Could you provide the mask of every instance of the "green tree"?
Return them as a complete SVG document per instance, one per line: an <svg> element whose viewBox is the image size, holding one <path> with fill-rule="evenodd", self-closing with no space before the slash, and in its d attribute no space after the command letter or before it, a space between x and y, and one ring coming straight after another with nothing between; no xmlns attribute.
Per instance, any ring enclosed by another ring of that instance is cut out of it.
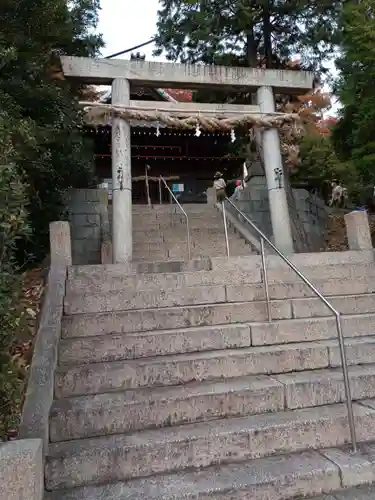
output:
<svg viewBox="0 0 375 500"><path fill-rule="evenodd" d="M20 304L22 266L32 258L40 261L48 248L48 223L59 218L63 210L62 195L67 187L87 187L93 180L93 152L82 136L82 115L77 102L82 89L65 81L60 74L59 54L67 54L85 56L95 55L102 44L101 37L94 34L99 6L98 0L3 0L1 5L0 28L0 281L0 438L9 427L15 428L21 403L22 381L23 376L12 361L9 349L21 326L22 320L22 308Z"/></svg>
<svg viewBox="0 0 375 500"><path fill-rule="evenodd" d="M324 70L324 61L334 52L338 41L337 26L343 0L323 0L319 2L312 0L217 0L208 1L200 0L160 0L160 7L158 17L156 43L157 47L156 54L165 53L168 59L175 61L213 63L217 64L284 69L287 68L316 70L322 74ZM250 92L201 90L194 94L194 100L198 102L223 102L250 103L252 98ZM309 96L308 101L301 102L296 96L276 96L277 109L282 112L287 104L292 104L294 111L309 107L318 94ZM298 149L295 138L288 140L294 144L287 144L283 136L283 150L288 159L287 163L297 163ZM301 63L292 67L291 62L298 53ZM239 130L237 135L246 134L245 143L249 141L248 133Z"/></svg>
<svg viewBox="0 0 375 500"><path fill-rule="evenodd" d="M93 152L82 135L82 115L77 103L81 89L65 81L59 72L59 55L64 54L84 56L94 56L102 45L101 37L94 34L99 6L99 0L74 0L70 2L63 0L21 0L17 1L3 0L0 19L0 91L1 111L4 127L15 123L21 126L10 126L12 133L7 140L13 147L13 159L27 188L29 202L28 207L33 236L23 248L26 253L32 252L35 259L42 259L48 244L48 223L59 218L63 209L62 194L68 187L87 187L93 180ZM0 136L0 144L5 141Z"/></svg>
<svg viewBox="0 0 375 500"><path fill-rule="evenodd" d="M309 134L302 138L299 145L299 156L300 168L296 170L292 177L292 181L297 184L306 183L315 188L321 193L327 190L326 183L336 179L348 188L351 199L356 196L357 190L357 180L346 163L340 161L335 152L330 135Z"/></svg>
<svg viewBox="0 0 375 500"><path fill-rule="evenodd" d="M15 165L9 165L5 166L0 164L0 440L8 428L16 426L19 407L21 402L20 381L20 375L10 359L10 347L20 323L20 313L18 309L21 277L17 272L17 268L15 260L16 246L20 238L27 238L29 231L26 208L27 198L25 186L17 172Z"/></svg>
<svg viewBox="0 0 375 500"><path fill-rule="evenodd" d="M303 65L312 68L321 67L322 60L332 53L337 41L336 26L342 2L335 0L322 0L318 2L311 0L161 0L158 15L156 42L159 54L164 51L170 60L186 62L199 61L210 63L234 64L255 67L263 64L268 68L284 68L297 53L301 56Z"/></svg>
<svg viewBox="0 0 375 500"><path fill-rule="evenodd" d="M337 63L340 73L336 88L342 107L337 125L333 130L333 140L337 154L342 161L346 162L351 173L357 177L362 186L375 185L375 137L374 133L375 117L375 89L374 85L375 75L375 0L363 0L359 2L346 2L343 11L340 23L342 38L341 50L342 54Z"/></svg>

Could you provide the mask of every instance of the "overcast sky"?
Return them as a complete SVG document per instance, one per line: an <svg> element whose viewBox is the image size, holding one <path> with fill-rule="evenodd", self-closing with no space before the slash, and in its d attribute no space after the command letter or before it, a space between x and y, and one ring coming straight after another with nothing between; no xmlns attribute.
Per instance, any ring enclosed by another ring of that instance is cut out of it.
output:
<svg viewBox="0 0 375 500"><path fill-rule="evenodd" d="M103 56L118 52L147 41L153 37L156 31L156 24L158 4L158 0L101 0L101 6L100 19L98 31L103 34L106 45L102 52ZM147 59L158 60L152 57L153 44L138 50L147 55ZM123 58L129 58L129 54L125 54ZM157 59L162 60L162 58Z"/></svg>
<svg viewBox="0 0 375 500"><path fill-rule="evenodd" d="M102 52L103 57L132 47L147 41L153 37L156 31L156 24L158 4L158 0L101 0L101 5L100 20L98 29L103 35L106 45ZM156 58L151 55L155 45L151 44L138 50L145 54L148 60L166 60L162 57ZM335 114L337 110L337 105L335 102L328 114ZM120 57L126 58L130 57L129 53ZM329 91L329 87L324 89Z"/></svg>

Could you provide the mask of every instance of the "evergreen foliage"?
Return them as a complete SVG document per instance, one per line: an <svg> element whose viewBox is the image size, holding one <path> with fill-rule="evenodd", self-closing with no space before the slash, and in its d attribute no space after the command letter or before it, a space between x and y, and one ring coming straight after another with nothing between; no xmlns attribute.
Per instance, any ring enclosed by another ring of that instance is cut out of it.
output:
<svg viewBox="0 0 375 500"><path fill-rule="evenodd" d="M82 116L77 104L81 90L65 81L60 71L59 55L64 54L86 56L95 55L102 44L101 38L93 33L97 20L99 0L2 0L0 22L0 440L10 428L15 429L22 399L22 376L12 358L9 348L21 329L23 312L20 303L22 272L24 266L32 261L40 261L48 250L48 229L50 221L59 219L63 209L62 196L65 189L71 187L88 187L94 179L92 149L86 144L81 132Z"/></svg>
<svg viewBox="0 0 375 500"><path fill-rule="evenodd" d="M340 23L342 36L342 56L336 61L340 72L336 90L342 106L337 124L333 131L333 141L337 154L342 161L347 163L349 171L358 179L357 183L361 186L375 185L375 136L374 132L375 120L375 0L363 0L359 2L346 2L343 11Z"/></svg>
<svg viewBox="0 0 375 500"><path fill-rule="evenodd" d="M14 162L27 188L29 217L33 234L23 251L27 255L31 252L36 260L40 260L48 247L48 225L50 221L58 219L62 210L62 192L68 187L87 187L93 179L93 166L92 149L86 145L81 132L82 119L75 96L79 95L80 89L72 86L65 81L59 71L59 55L64 54L86 56L95 55L102 44L101 37L93 34L97 21L99 0L75 0L71 2L64 0L3 0L0 21L0 163Z"/></svg>
<svg viewBox="0 0 375 500"><path fill-rule="evenodd" d="M156 44L158 48L156 54L164 53L172 61L213 63L217 64L284 69L311 69L321 76L324 72L323 61L333 54L339 40L337 28L343 2L323 0L319 2L308 0L216 0L212 1L192 0L161 0L158 16ZM289 144L286 138L282 137L284 151L287 165L293 170L297 165L301 167L299 176L303 176L305 159L308 171L305 176L310 176L313 161L316 157L316 171L328 173L329 167L324 167L319 163L327 153L335 157L329 139L320 138L317 125L321 117L322 111L330 102L322 92L312 92L298 99L294 96L276 96L276 106L278 111L298 112L303 108L304 118L307 123L307 134L311 139L302 139L303 149L302 155L297 158L298 146L293 139ZM253 102L250 92L201 90L194 93L194 99L199 102L219 102L246 103ZM230 149L232 153L240 154L246 145L242 139L236 142ZM324 154L317 154L317 146L321 142ZM291 63L297 54L301 61L297 64ZM243 131L237 131L239 137ZM289 149L292 153L286 153Z"/></svg>
<svg viewBox="0 0 375 500"><path fill-rule="evenodd" d="M158 54L165 52L169 60L187 62L199 61L227 65L233 64L254 67L261 65L270 68L284 68L298 54L304 67L313 69L321 68L322 61L331 54L337 42L336 26L342 2L337 0L322 0L318 2L310 0L184 0L160 0L161 7L158 12L157 35L156 41Z"/></svg>

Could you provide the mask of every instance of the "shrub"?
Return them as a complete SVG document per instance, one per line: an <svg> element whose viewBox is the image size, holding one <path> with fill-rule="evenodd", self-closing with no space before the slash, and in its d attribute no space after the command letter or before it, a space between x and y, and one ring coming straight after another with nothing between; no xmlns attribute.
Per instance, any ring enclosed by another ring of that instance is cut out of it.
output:
<svg viewBox="0 0 375 500"><path fill-rule="evenodd" d="M10 347L21 321L21 312L18 307L21 288L21 277L20 270L15 261L15 253L18 240L27 237L30 233L27 223L27 214L25 207L27 202L26 189L20 178L14 165L0 165L0 436L6 432L8 428L15 427L18 412L21 402L20 380L18 371L12 361L10 353Z"/></svg>

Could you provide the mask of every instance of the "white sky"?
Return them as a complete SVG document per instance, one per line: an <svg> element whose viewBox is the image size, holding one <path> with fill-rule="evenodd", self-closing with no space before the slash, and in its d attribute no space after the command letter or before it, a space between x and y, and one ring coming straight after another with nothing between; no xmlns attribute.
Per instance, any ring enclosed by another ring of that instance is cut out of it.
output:
<svg viewBox="0 0 375 500"><path fill-rule="evenodd" d="M155 35L158 4L158 0L101 0L101 5L100 20L98 29L103 35L106 46L102 51L103 57L132 47L147 41ZM155 45L151 44L138 50L146 55L146 59L163 60L163 58L155 58L151 56ZM130 58L130 53L121 56L124 58Z"/></svg>
<svg viewBox="0 0 375 500"><path fill-rule="evenodd" d="M147 41L155 35L158 5L159 0L101 0L101 9L98 29L103 35L106 46L102 51L102 55L105 56L127 49ZM146 59L163 61L166 58L160 57L156 58L152 56L154 44L151 44L137 50L146 55ZM333 103L332 109L327 113L331 115L336 113L337 109L337 103ZM130 55L129 53L119 57L128 59Z"/></svg>

